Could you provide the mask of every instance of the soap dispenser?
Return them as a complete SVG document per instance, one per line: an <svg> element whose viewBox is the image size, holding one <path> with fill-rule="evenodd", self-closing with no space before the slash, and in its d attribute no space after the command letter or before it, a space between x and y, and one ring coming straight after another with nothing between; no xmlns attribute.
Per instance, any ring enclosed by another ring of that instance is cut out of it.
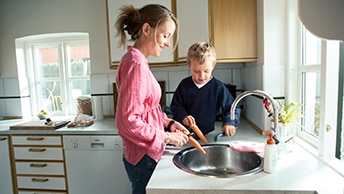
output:
<svg viewBox="0 0 344 194"><path fill-rule="evenodd" d="M269 138L266 143L264 150L264 171L268 173L272 173L274 172L276 168L277 152L277 146L275 143L274 139L272 138L275 132L271 131L269 133Z"/></svg>

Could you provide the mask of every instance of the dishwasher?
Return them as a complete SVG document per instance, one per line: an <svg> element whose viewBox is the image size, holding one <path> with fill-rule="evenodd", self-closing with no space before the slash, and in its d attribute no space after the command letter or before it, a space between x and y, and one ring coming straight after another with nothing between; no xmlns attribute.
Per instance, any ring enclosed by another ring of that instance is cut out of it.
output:
<svg viewBox="0 0 344 194"><path fill-rule="evenodd" d="M64 148L66 164L66 168L69 194L126 194L131 193L131 185L126 173L122 160L123 145L121 137L117 135L63 135Z"/></svg>

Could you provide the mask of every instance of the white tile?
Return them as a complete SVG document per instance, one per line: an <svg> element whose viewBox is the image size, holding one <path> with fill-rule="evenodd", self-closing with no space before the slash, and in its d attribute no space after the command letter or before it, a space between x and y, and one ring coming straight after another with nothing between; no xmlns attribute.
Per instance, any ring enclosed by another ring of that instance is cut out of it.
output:
<svg viewBox="0 0 344 194"><path fill-rule="evenodd" d="M103 115L111 115L111 112L113 116L114 112L112 110L114 109L112 105L110 105L110 101L113 101L113 97L111 96L102 96L103 110ZM111 104L113 104L112 102Z"/></svg>
<svg viewBox="0 0 344 194"><path fill-rule="evenodd" d="M170 71L169 74L169 83L167 92L168 91L174 92L181 81L183 79L189 76L190 76L190 74L188 70L184 70L186 71Z"/></svg>
<svg viewBox="0 0 344 194"><path fill-rule="evenodd" d="M114 73L108 74L108 90L111 95L113 92L113 84L115 81L117 69L116 71L115 69Z"/></svg>
<svg viewBox="0 0 344 194"><path fill-rule="evenodd" d="M4 99L0 99L0 116L7 116L5 115L6 113L6 109L5 100Z"/></svg>
<svg viewBox="0 0 344 194"><path fill-rule="evenodd" d="M20 98L11 98L9 99L5 99L6 107L6 116L22 116L21 102Z"/></svg>
<svg viewBox="0 0 344 194"><path fill-rule="evenodd" d="M168 72L164 71L166 72L161 71L155 72L153 70L153 73L155 77L158 81L165 81L166 87L166 91L170 90L168 88L169 83L168 85L169 81L168 76Z"/></svg>
<svg viewBox="0 0 344 194"><path fill-rule="evenodd" d="M104 114L107 115L114 115L114 100L112 95L108 96L108 102L109 102L107 107L109 107L110 111L109 109L109 114Z"/></svg>
<svg viewBox="0 0 344 194"><path fill-rule="evenodd" d="M213 76L225 84L232 83L232 70L230 69L216 69L216 67L213 71Z"/></svg>
<svg viewBox="0 0 344 194"><path fill-rule="evenodd" d="M91 94L107 94L109 93L108 88L109 81L108 74L97 74L95 75L91 75L90 80L91 78Z"/></svg>
<svg viewBox="0 0 344 194"><path fill-rule="evenodd" d="M0 79L0 97L4 97L4 88L3 79Z"/></svg>
<svg viewBox="0 0 344 194"><path fill-rule="evenodd" d="M16 78L8 78L10 79L5 79L3 80L4 86L4 93L6 97L20 96L19 85L19 80Z"/></svg>
<svg viewBox="0 0 344 194"><path fill-rule="evenodd" d="M237 86L237 89L241 89L243 88L242 83L242 70L240 69L232 69L232 84Z"/></svg>

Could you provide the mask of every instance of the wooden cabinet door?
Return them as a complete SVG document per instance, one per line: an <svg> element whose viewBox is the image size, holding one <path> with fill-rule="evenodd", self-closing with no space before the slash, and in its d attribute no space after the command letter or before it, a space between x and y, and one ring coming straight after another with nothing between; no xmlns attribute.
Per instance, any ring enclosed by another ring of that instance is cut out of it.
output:
<svg viewBox="0 0 344 194"><path fill-rule="evenodd" d="M218 62L223 61L239 62L252 61L257 61L257 11L256 0L209 0L209 9L210 25L211 29L210 33L211 41L216 49Z"/></svg>

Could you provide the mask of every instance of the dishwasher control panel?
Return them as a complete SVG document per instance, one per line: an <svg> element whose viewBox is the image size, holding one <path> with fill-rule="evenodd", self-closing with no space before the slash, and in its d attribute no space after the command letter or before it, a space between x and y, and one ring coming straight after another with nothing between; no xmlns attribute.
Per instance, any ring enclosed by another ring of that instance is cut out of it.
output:
<svg viewBox="0 0 344 194"><path fill-rule="evenodd" d="M121 137L117 135L100 135L102 136L96 135L63 135L63 141L64 149L67 150L116 150L121 151L123 150L123 146Z"/></svg>

